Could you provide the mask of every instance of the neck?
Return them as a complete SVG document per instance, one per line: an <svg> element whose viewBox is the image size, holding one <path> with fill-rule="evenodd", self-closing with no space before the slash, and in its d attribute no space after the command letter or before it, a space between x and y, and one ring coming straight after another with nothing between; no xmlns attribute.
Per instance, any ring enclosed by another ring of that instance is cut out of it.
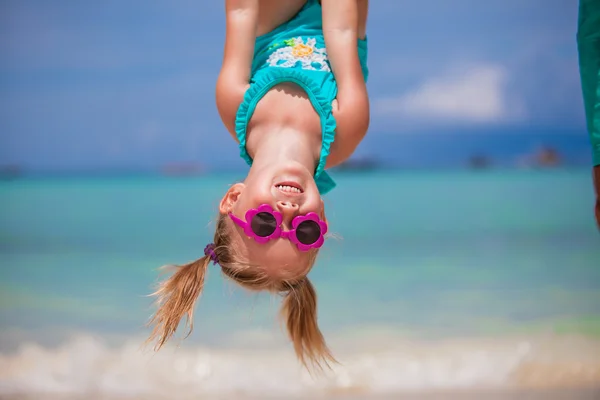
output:
<svg viewBox="0 0 600 400"><path fill-rule="evenodd" d="M303 165L310 171L314 171L317 165L320 156L321 138L292 128L286 127L275 128L267 126L264 127L259 126L252 128L252 135L248 134L248 139L246 147L248 153L253 160L252 169L260 170L264 167L293 162Z"/></svg>

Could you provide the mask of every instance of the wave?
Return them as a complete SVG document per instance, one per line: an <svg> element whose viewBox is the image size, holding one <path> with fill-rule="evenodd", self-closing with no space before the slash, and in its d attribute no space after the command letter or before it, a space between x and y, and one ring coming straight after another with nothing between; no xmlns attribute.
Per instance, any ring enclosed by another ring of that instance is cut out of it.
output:
<svg viewBox="0 0 600 400"><path fill-rule="evenodd" d="M289 347L266 350L211 348L187 345L177 348L167 348L155 353L140 348L141 339L133 338L118 346L110 346L93 335L80 335L55 348L43 347L35 343L23 344L15 353L0 355L0 396L77 396L128 397L162 399L210 398L222 396L226 398L291 398L363 393L378 394L446 390L471 390L525 387L579 387L600 385L600 341L575 337L552 337L533 339L512 338L433 341L415 342L397 338L362 340L359 348L346 341L345 351L336 352L341 364L335 365L321 376L312 376L300 368Z"/></svg>

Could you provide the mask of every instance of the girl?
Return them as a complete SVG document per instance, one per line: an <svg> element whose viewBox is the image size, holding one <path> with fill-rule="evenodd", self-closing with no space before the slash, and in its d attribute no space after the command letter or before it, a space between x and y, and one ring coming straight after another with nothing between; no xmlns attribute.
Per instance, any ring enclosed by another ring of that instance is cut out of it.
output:
<svg viewBox="0 0 600 400"><path fill-rule="evenodd" d="M324 170L340 163L349 157L366 134L369 122L369 102L365 83L368 73L366 65L367 46L365 32L368 5L366 0L226 0L226 36L223 62L216 89L216 102L223 123L239 145L242 157L251 165L247 178L231 187L221 200L214 241L205 248L204 257L180 267L157 291L159 309L150 322L154 327L150 339L157 339L157 350L174 334L181 319L186 316L190 326L195 302L202 290L207 269L212 260L224 274L246 288L253 290L266 290L284 295L282 314L297 355L303 365L320 366L334 360L317 325L316 293L307 276L313 265L328 228L321 196L336 185Z"/></svg>

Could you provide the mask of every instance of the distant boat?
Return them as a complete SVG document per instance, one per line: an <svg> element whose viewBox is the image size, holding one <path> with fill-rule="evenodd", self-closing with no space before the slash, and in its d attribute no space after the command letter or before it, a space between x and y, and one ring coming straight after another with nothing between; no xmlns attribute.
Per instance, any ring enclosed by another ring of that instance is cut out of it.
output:
<svg viewBox="0 0 600 400"><path fill-rule="evenodd" d="M548 147L542 147L535 155L535 164L539 167L553 167L558 166L562 164L562 158L558 151L552 148Z"/></svg>
<svg viewBox="0 0 600 400"><path fill-rule="evenodd" d="M468 161L468 167L471 169L487 169L491 167L491 161L486 156L480 155L475 155L471 157L470 157Z"/></svg>
<svg viewBox="0 0 600 400"><path fill-rule="evenodd" d="M21 168L17 165L2 165L4 166L0 166L0 179L5 180L11 180L16 179L22 176L23 172Z"/></svg>
<svg viewBox="0 0 600 400"><path fill-rule="evenodd" d="M172 164L167 164L161 168L161 174L168 176L191 176L202 175L204 172L204 168L197 164L189 164L181 163L183 164L174 163Z"/></svg>
<svg viewBox="0 0 600 400"><path fill-rule="evenodd" d="M559 151L551 147L543 146L531 153L523 156L518 159L517 164L519 167L528 168L551 168L558 167L564 164L563 158Z"/></svg>
<svg viewBox="0 0 600 400"><path fill-rule="evenodd" d="M345 162L335 167L335 171L368 171L377 169L381 166L376 160L367 158L361 159L352 159Z"/></svg>

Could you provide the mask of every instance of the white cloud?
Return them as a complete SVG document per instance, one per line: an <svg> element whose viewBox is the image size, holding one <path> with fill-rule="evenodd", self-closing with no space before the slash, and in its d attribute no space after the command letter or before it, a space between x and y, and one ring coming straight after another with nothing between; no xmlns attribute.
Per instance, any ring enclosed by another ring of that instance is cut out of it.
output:
<svg viewBox="0 0 600 400"><path fill-rule="evenodd" d="M487 123L519 118L524 116L524 108L509 101L506 91L507 73L505 69L496 65L479 65L468 68L462 68L460 72L453 71L441 77L435 77L425 81L414 90L395 96L377 99L373 103L374 113L384 116L398 116L431 121Z"/></svg>

